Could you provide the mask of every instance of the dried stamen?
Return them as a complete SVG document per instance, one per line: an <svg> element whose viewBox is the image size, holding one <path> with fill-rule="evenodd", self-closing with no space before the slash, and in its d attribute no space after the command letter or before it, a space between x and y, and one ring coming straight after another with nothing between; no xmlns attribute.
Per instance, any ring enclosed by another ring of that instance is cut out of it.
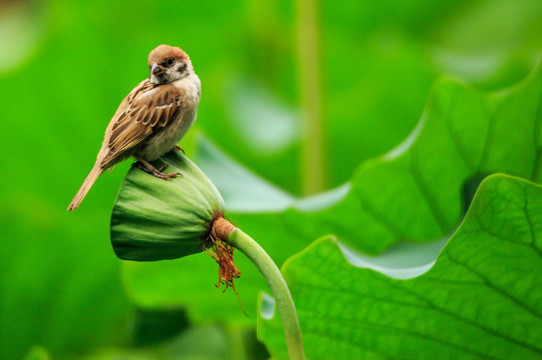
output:
<svg viewBox="0 0 542 360"><path fill-rule="evenodd" d="M212 229L206 243L204 251L214 259L219 264L219 277L217 287L219 287L223 284L225 285L224 292L230 285L233 289L236 292L233 280L240 277L241 273L234 264L234 260L233 256L234 248L223 240L217 237L215 231Z"/></svg>
<svg viewBox="0 0 542 360"><path fill-rule="evenodd" d="M215 213L211 221L209 230L206 235L206 238L204 242L204 251L216 261L219 266L219 271L218 282L216 286L218 289L221 285L225 285L223 292L230 286L238 297L242 311L247 315L243 307L239 294L235 288L234 279L241 277L241 271L234 265L234 248L228 243L225 240L230 231L234 228L233 225L223 218L223 214Z"/></svg>

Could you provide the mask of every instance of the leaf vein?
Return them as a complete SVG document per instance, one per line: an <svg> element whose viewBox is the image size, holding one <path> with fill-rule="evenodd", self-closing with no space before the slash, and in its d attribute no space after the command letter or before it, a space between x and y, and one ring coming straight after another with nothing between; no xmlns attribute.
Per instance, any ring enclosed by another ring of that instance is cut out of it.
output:
<svg viewBox="0 0 542 360"><path fill-rule="evenodd" d="M415 151L411 151L411 164L410 168L412 176L420 192L425 199L434 218L443 233L449 232L449 227L447 223L446 218L439 205L437 200L433 194L428 190L430 188L425 182L422 178L421 174L415 165L414 152Z"/></svg>
<svg viewBox="0 0 542 360"><path fill-rule="evenodd" d="M409 294L417 298L423 302L426 303L429 308L439 311L459 321L470 325L488 333L496 337L502 338L518 345L529 349L537 353L542 353L542 349L536 347L532 345L510 337L506 334L504 334L475 322L472 320L464 318L457 314L444 308L438 306L429 300L415 292L404 287L398 285L389 279L388 283L390 286Z"/></svg>
<svg viewBox="0 0 542 360"><path fill-rule="evenodd" d="M468 155L468 150L463 144L460 137L450 121L451 117L450 114L455 108L455 102L452 102L448 107L445 114L444 119L444 123L452 141L459 155L463 162L468 168L472 170L476 169L476 165L473 162Z"/></svg>
<svg viewBox="0 0 542 360"><path fill-rule="evenodd" d="M448 258L453 262L467 270L467 271L481 279L488 288L498 293L504 297L509 299L515 304L530 313L537 318L542 319L542 315L538 313L533 309L520 302L520 300L514 297L510 294L506 292L495 284L490 281L487 277L477 271L471 266L467 264L460 261L456 258L448 251L447 254Z"/></svg>
<svg viewBox="0 0 542 360"><path fill-rule="evenodd" d="M483 359L492 359L497 360L501 359L489 355L460 345L444 339L430 336L424 333L389 325L391 324L383 324L363 319L357 319L354 320L335 317L330 317L320 316L322 313L312 312L318 316L312 317L312 319L336 321L347 327L352 322L355 328L359 328L359 324L358 321L367 324L370 329L374 330L375 328L385 330L390 330L398 333L407 334L450 347L461 351L465 353L469 353ZM313 331L309 332L324 337L332 338L336 341L335 337ZM360 346L356 342L345 341L353 345ZM311 319L310 317L304 316L305 319ZM373 351L375 349L368 349Z"/></svg>
<svg viewBox="0 0 542 360"><path fill-rule="evenodd" d="M523 188L525 201L524 202L524 210L527 221L529 228L531 240L530 246L531 246L538 256L542 259L542 252L538 247L536 244L536 238L533 221L532 220L531 215L529 211L529 206L527 190L526 188Z"/></svg>
<svg viewBox="0 0 542 360"><path fill-rule="evenodd" d="M542 120L542 77L539 75L541 85L540 87L541 91L538 100L538 104L535 117L534 135L534 139L535 159L533 163L532 178L533 181L537 181L539 176L540 169L542 165L541 163L542 157L542 144L540 144L540 138L539 140L540 135Z"/></svg>

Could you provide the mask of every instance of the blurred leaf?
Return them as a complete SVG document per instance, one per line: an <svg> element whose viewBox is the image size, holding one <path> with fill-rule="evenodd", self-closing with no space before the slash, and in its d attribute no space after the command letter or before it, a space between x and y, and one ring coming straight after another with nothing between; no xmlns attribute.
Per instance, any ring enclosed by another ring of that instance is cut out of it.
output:
<svg viewBox="0 0 542 360"><path fill-rule="evenodd" d="M249 78L233 78L228 88L232 96L225 102L234 126L234 131L252 151L264 155L280 152L298 142L300 138L299 120L297 114L263 85Z"/></svg>
<svg viewBox="0 0 542 360"><path fill-rule="evenodd" d="M24 359L25 360L50 360L50 357L46 349L40 346L36 346L32 348Z"/></svg>
<svg viewBox="0 0 542 360"><path fill-rule="evenodd" d="M542 19L538 15L542 10L542 4L536 0L515 1L511 0L453 1L411 1L389 0L376 2L364 1L349 1L347 6L337 6L333 0L326 0L322 2L323 45L325 84L325 104L332 186L347 180L360 162L385 152L403 139L413 127L421 111L431 84L438 76L447 75L486 89L500 89L522 79L542 56Z"/></svg>
<svg viewBox="0 0 542 360"><path fill-rule="evenodd" d="M113 348L99 351L84 357L80 360L114 360L118 359L137 360L214 360L230 358L237 360L243 360L237 357L232 357L227 335L222 329L216 326L199 326L201 327L190 328L175 338L159 345L135 348Z"/></svg>
<svg viewBox="0 0 542 360"><path fill-rule="evenodd" d="M518 85L506 91L488 95L483 95L451 80L443 80L437 83L430 97L422 118L413 132L403 143L386 155L361 165L351 183L351 191L336 204L322 210L303 201L293 202L288 210L279 213L259 214L239 213L231 215L247 233L269 248L276 246L276 239L297 239L301 242L332 233L346 239L348 245L371 254L379 253L398 241L427 241L442 237L454 228L462 215L463 208L461 190L469 179L494 172L502 172L540 181L541 143L540 125L542 118L542 73L539 69ZM275 261L282 262L286 258L280 257ZM268 231L272 223L273 231ZM289 250L294 251L290 243Z"/></svg>
<svg viewBox="0 0 542 360"><path fill-rule="evenodd" d="M539 15L542 11L542 2L535 0L525 0L519 1L499 0L491 1L485 0L470 4L459 11L451 13L446 20L441 23L441 29L436 35L432 50L432 57L439 71L448 73L482 87L497 89L520 79L524 76L526 69L541 58L542 52L542 41L539 35L542 31L542 20Z"/></svg>
<svg viewBox="0 0 542 360"><path fill-rule="evenodd" d="M488 89L499 89L518 81L526 75L542 54L542 20L536 16L542 10L538 0L460 1L351 1L340 7L333 1L321 1L323 95L325 116L325 130L330 168L328 183L334 187L349 179L359 163L387 151L406 137L418 119L431 84L440 75L449 75ZM264 145L254 145L254 137L247 137L243 119L254 118L246 127L253 129L257 124L270 122L284 124L285 109L298 107L298 87L293 83L298 75L292 29L294 18L292 5L284 1L265 5L248 5L245 46L239 48L244 62L241 70L232 63L229 76L214 76L210 81L221 84L222 106L227 110L212 118L206 115L201 125L212 141L255 172L292 193L299 194L299 143L272 151ZM265 107L260 107L260 113L268 109L264 116L258 116L252 103L243 105L234 95L250 87L246 84L257 84L255 95ZM291 138L291 128L287 125L283 134L285 143ZM265 125L255 133L263 133Z"/></svg>
<svg viewBox="0 0 542 360"><path fill-rule="evenodd" d="M200 134L195 149L195 160L202 170L213 182L225 197L225 201L228 211L262 212L269 211L281 211L288 207L295 201L295 197L276 186L270 183L232 159L225 154L205 137Z"/></svg>
<svg viewBox="0 0 542 360"><path fill-rule="evenodd" d="M107 222L100 223L98 215L89 214L85 220L97 224L93 227L74 217L70 223L62 221L65 204L59 209L48 209L39 196L30 201L26 194L20 196L17 211L5 217L2 232L2 250L0 254L0 292L0 359L20 359L29 346L38 343L46 347L55 360L59 354L84 352L96 346L122 341L126 336L125 325L129 316L131 306L122 291L122 285L118 276L119 262L112 255L109 243L98 239L107 239ZM85 229L76 239L71 236L76 228Z"/></svg>
<svg viewBox="0 0 542 360"><path fill-rule="evenodd" d="M185 310L181 308L165 308L167 309L153 310L149 311L145 309L138 309L134 318L133 333L133 343L139 345L149 345L158 343L170 339L189 327L188 317Z"/></svg>
<svg viewBox="0 0 542 360"><path fill-rule="evenodd" d="M539 359L542 352L542 325L540 307L542 300L542 187L510 176L494 175L483 182L463 223L450 240L432 268L423 275L407 280L392 279L372 270L354 267L346 262L334 239L329 237L316 242L286 263L283 272L292 292L297 308L308 359L327 359L338 354L345 359L374 359L393 358L416 359L508 359L512 358ZM260 318L261 335L275 359L287 359L279 321L276 316L271 321Z"/></svg>
<svg viewBox="0 0 542 360"><path fill-rule="evenodd" d="M0 74L6 73L21 65L36 49L43 35L47 18L44 4L40 2L21 1L17 2L5 1L0 4Z"/></svg>
<svg viewBox="0 0 542 360"><path fill-rule="evenodd" d="M149 346L132 346L100 349L89 355L75 358L82 360L116 360L120 359L131 360L209 360L221 359L242 360L261 360L268 359L269 355L264 346L257 340L254 332L240 329L214 325L204 325L186 328L182 333L166 341ZM175 320L174 315L165 321L169 323ZM153 323L152 328L161 331L157 326Z"/></svg>

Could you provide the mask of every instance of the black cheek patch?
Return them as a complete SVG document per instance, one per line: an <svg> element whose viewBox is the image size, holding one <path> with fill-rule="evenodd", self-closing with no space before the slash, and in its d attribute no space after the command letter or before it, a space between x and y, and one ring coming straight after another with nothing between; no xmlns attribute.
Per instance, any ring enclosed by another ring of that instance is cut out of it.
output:
<svg viewBox="0 0 542 360"><path fill-rule="evenodd" d="M178 67L178 71L179 73L183 73L186 69L187 68L187 64L185 63L182 64L182 65Z"/></svg>

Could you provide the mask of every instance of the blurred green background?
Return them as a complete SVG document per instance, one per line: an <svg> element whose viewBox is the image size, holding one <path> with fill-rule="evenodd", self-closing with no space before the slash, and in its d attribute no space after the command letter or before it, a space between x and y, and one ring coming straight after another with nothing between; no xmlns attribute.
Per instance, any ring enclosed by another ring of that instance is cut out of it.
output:
<svg viewBox="0 0 542 360"><path fill-rule="evenodd" d="M0 145L2 149L0 187L0 359L21 359L37 344L54 358L112 358L121 352L126 358L241 359L266 358L266 349L255 341L254 328L241 328L225 323L212 324L189 321L185 309L169 309L157 313L135 308L124 293L120 269L109 242L109 218L113 201L130 162L118 165L111 174L103 174L75 214L65 210L93 163L106 126L123 97L147 75L146 57L151 49L163 43L182 47L190 56L204 87L196 125L182 144L191 157L202 133L220 150L287 193L298 196L339 186L348 180L359 163L390 150L408 135L421 115L432 83L441 76L451 76L485 91L500 89L521 79L534 67L542 53L542 4L541 0L411 1L391 0L319 1L315 26L305 26L308 14L304 9L312 1L247 1L223 2L204 0L190 2L141 0L96 2L60 1L0 1ZM307 89L302 69L316 69L313 75L321 81L313 91L320 96L322 138L312 137L301 119L312 109L303 106ZM323 150L317 161L324 166L316 189L304 185L313 175L302 154L314 141ZM319 46L315 56L303 56L307 38ZM39 359L43 351L35 348L33 355Z"/></svg>

